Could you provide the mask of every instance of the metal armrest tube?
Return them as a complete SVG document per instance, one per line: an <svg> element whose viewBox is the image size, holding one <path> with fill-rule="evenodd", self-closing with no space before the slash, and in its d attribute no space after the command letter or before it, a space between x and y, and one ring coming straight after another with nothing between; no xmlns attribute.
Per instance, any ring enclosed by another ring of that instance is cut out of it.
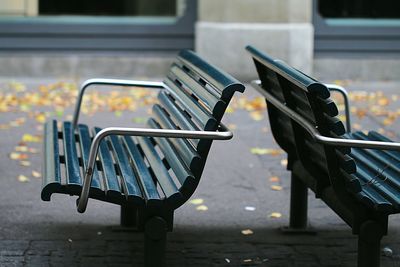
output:
<svg viewBox="0 0 400 267"><path fill-rule="evenodd" d="M96 78L87 80L83 83L82 83L75 107L72 123L73 129L75 129L79 119L80 110L82 102L82 99L87 88L92 85L107 85L120 86L139 87L143 87L157 89L164 89L165 87L164 83L162 82L141 81L135 80L108 79L100 78Z"/></svg>
<svg viewBox="0 0 400 267"><path fill-rule="evenodd" d="M346 125L346 132L349 133L351 132L350 110L349 97L347 92L345 88L341 86L334 84L325 84L328 88L330 91L334 91L338 92L342 95L344 102L345 107Z"/></svg>
<svg viewBox="0 0 400 267"><path fill-rule="evenodd" d="M400 143L391 142L371 141L351 139L344 139L328 137L321 135L315 127L297 113L282 103L272 95L266 91L261 87L259 82L255 81L251 85L259 92L273 105L289 117L296 122L303 128L313 137L316 142L327 145L349 147L355 147L368 149L391 150L396 150L400 151Z"/></svg>
<svg viewBox="0 0 400 267"><path fill-rule="evenodd" d="M175 130L171 129L158 129L136 128L109 127L102 130L96 134L91 144L87 165L84 176L82 191L77 203L77 208L78 212L82 213L86 210L92 178L93 171L100 143L104 138L110 135L144 136L151 137L185 138L203 139L227 140L232 138L233 134L228 129L228 128L221 123L219 128L220 132L206 131Z"/></svg>

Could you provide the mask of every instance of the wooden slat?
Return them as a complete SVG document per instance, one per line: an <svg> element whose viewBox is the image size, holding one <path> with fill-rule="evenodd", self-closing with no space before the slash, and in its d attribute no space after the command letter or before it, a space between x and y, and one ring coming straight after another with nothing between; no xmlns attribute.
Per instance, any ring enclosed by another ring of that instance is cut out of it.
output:
<svg viewBox="0 0 400 267"><path fill-rule="evenodd" d="M127 198L135 202L142 204L143 201L142 194L140 187L136 179L136 177L131 167L130 166L129 159L122 146L118 137L118 136L113 135L108 137L111 139L112 151L115 161L116 159L117 166L120 171L121 182L124 194Z"/></svg>
<svg viewBox="0 0 400 267"><path fill-rule="evenodd" d="M399 173L394 171L393 170L390 166L390 164L376 160L363 150L361 149L354 148L353 147L351 156L357 159L357 165L361 162L367 166L373 173L374 171L376 176L377 175L387 178L384 182L381 183L390 184L399 190L400 190L400 182L398 178L399 177ZM379 182L380 178L378 178Z"/></svg>
<svg viewBox="0 0 400 267"><path fill-rule="evenodd" d="M192 146L187 140L180 138L171 138L170 140L173 144L175 148L184 161L187 166L191 166L192 162L200 157L193 147ZM165 129L177 129L177 128L165 112L160 106L156 105L154 106L153 107L153 114L156 119L157 122Z"/></svg>
<svg viewBox="0 0 400 267"><path fill-rule="evenodd" d="M82 124L78 125L79 142L81 150L81 154L83 159L83 166L85 171L87 168L87 164L89 157L90 148L91 142L91 138L90 136L88 127L85 125L80 125ZM91 187L97 189L101 191L102 189L100 178L96 164L93 171L93 173Z"/></svg>
<svg viewBox="0 0 400 267"><path fill-rule="evenodd" d="M100 143L99 150L98 154L102 165L103 170L104 182L104 190L107 195L115 196L117 197L121 195L121 185L116 174L114 165L110 151L108 147L108 137ZM96 127L94 131L96 135L101 129Z"/></svg>
<svg viewBox="0 0 400 267"><path fill-rule="evenodd" d="M45 125L44 156L45 154L44 160L43 183L41 195L42 200L46 201L50 201L50 197L53 192L57 192L61 187L61 182L60 159L60 155L58 141L58 136L57 121L53 120L46 123Z"/></svg>
<svg viewBox="0 0 400 267"><path fill-rule="evenodd" d="M72 126L71 122L63 122L63 135L64 149L66 165L66 177L68 186L73 186L78 185L79 187L82 185L82 181L76 146L75 134L72 130Z"/></svg>
<svg viewBox="0 0 400 267"><path fill-rule="evenodd" d="M181 110L174 104L172 99L164 92L160 92L158 98L160 102L160 103L163 107L168 113L169 115L173 117L176 124L180 129L189 130L200 130L193 122L189 116ZM199 141L199 139L191 139L191 142L197 145Z"/></svg>
<svg viewBox="0 0 400 267"><path fill-rule="evenodd" d="M156 175L156 179L167 199L174 201L179 199L181 199L181 195L178 190L178 189L169 173L164 164L158 155L151 142L148 137L138 137L137 139L139 144L144 153L151 168Z"/></svg>
<svg viewBox="0 0 400 267"><path fill-rule="evenodd" d="M177 79L189 89L193 94L207 105L210 110L214 111L215 107L219 105L225 105L225 103L224 102L220 100L220 98L216 96L205 88L205 84L201 84L196 80L194 79L187 73L181 69L176 65L175 65L169 70L171 71L170 78L173 79Z"/></svg>
<svg viewBox="0 0 400 267"><path fill-rule="evenodd" d="M195 178L181 158L179 157L177 152L166 138L154 138L154 139L158 145L160 147L166 158L168 163L171 167L179 181L181 185L184 185L187 180L189 179L194 180ZM162 128L158 126L154 120L150 120L149 125L153 128L159 129Z"/></svg>
<svg viewBox="0 0 400 267"><path fill-rule="evenodd" d="M195 119L202 129L207 130L215 130L217 126L217 123L214 117L202 107L199 103L182 91L176 83L168 79L165 82L169 88L174 98L178 100L189 114Z"/></svg>
<svg viewBox="0 0 400 267"><path fill-rule="evenodd" d="M393 142L393 141L386 137L382 135L377 132L373 131L370 131L368 134L368 136L371 140L389 142ZM385 151L382 150L382 152L387 154L394 158L395 159L399 161L400 161L400 152L398 151L387 150Z"/></svg>
<svg viewBox="0 0 400 267"><path fill-rule="evenodd" d="M399 209L400 205L400 203L397 191L392 188L388 186L384 186L380 183L374 183L370 185L363 185L362 187L364 192L366 186L370 187L369 191L367 191L375 197L375 198L379 198L381 197L385 199L389 202L395 207L393 208ZM368 169L364 168L358 168L356 175L360 180L361 181L365 184L369 182L373 179L375 173L371 173Z"/></svg>
<svg viewBox="0 0 400 267"><path fill-rule="evenodd" d="M125 136L123 139L124 144L128 151L131 164L139 183L141 187L147 204L150 205L161 205L160 197L157 191L156 185L154 184L153 179L143 159L143 157L140 153L136 145L133 141L131 137Z"/></svg>

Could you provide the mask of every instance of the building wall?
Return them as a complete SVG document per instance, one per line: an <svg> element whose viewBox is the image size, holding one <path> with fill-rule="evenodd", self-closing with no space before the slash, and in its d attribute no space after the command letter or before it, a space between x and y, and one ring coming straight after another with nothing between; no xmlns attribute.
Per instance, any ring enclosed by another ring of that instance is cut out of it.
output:
<svg viewBox="0 0 400 267"><path fill-rule="evenodd" d="M313 53L313 30L311 14L311 0L217 0L200 0L198 6L198 19L195 32L195 48L197 52L235 76L244 80L256 79L256 73L250 57L243 48L247 45L253 45L273 56L281 59L307 73L312 73Z"/></svg>

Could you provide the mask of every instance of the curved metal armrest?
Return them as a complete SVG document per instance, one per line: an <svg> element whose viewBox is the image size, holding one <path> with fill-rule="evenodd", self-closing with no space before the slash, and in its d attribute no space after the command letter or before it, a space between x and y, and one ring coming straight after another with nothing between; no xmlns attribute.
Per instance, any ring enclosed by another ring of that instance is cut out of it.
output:
<svg viewBox="0 0 400 267"><path fill-rule="evenodd" d="M80 110L83 96L87 88L92 85L109 85L120 86L139 87L143 87L157 89L164 89L165 87L164 83L162 82L141 81L135 80L108 79L100 78L93 78L95 79L90 79L82 83L75 107L72 123L73 129L75 129L77 125L79 118Z"/></svg>
<svg viewBox="0 0 400 267"><path fill-rule="evenodd" d="M233 134L226 126L221 123L218 132L210 131L199 131L181 130L165 129L133 128L111 127L105 128L96 134L91 144L87 166L84 177L82 191L80 196L77 201L77 208L78 212L82 213L86 210L92 178L93 171L100 143L104 138L110 135L142 136L153 137L183 138L209 139L218 140L228 140L232 138Z"/></svg>
<svg viewBox="0 0 400 267"><path fill-rule="evenodd" d="M297 113L282 103L272 95L260 87L260 83L256 81L252 82L252 86L258 90L267 100L286 115L295 121L303 128L313 137L316 142L327 145L349 147L355 147L368 149L391 150L396 150L400 151L400 143L392 142L371 141L351 139L344 139L329 137L324 136L319 133L317 129L306 120Z"/></svg>
<svg viewBox="0 0 400 267"><path fill-rule="evenodd" d="M347 92L345 88L341 86L334 84L325 84L330 91L334 91L338 92L342 95L344 102L345 107L346 125L346 132L349 133L351 132L351 125L350 110L349 97Z"/></svg>

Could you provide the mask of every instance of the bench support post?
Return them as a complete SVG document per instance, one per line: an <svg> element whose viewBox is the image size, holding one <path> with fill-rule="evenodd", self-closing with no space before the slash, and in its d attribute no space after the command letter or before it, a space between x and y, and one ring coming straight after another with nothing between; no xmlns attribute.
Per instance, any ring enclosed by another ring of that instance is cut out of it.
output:
<svg viewBox="0 0 400 267"><path fill-rule="evenodd" d="M160 267L165 266L165 255L166 243L167 223L163 218L159 217L152 217L146 222L145 227L145 246L144 251L145 259L145 267Z"/></svg>
<svg viewBox="0 0 400 267"><path fill-rule="evenodd" d="M383 235L383 231L381 227L377 222L371 221L367 221L360 226L360 231L358 239L358 267L380 267L380 242Z"/></svg>
<svg viewBox="0 0 400 267"><path fill-rule="evenodd" d="M130 205L121 205L121 207L120 222L122 227L136 227L137 225L136 221L137 219L137 209Z"/></svg>
<svg viewBox="0 0 400 267"><path fill-rule="evenodd" d="M305 230L307 227L307 220L308 198L308 191L307 187L299 177L297 177L292 171L291 180L291 187L290 210L290 215L289 230Z"/></svg>

